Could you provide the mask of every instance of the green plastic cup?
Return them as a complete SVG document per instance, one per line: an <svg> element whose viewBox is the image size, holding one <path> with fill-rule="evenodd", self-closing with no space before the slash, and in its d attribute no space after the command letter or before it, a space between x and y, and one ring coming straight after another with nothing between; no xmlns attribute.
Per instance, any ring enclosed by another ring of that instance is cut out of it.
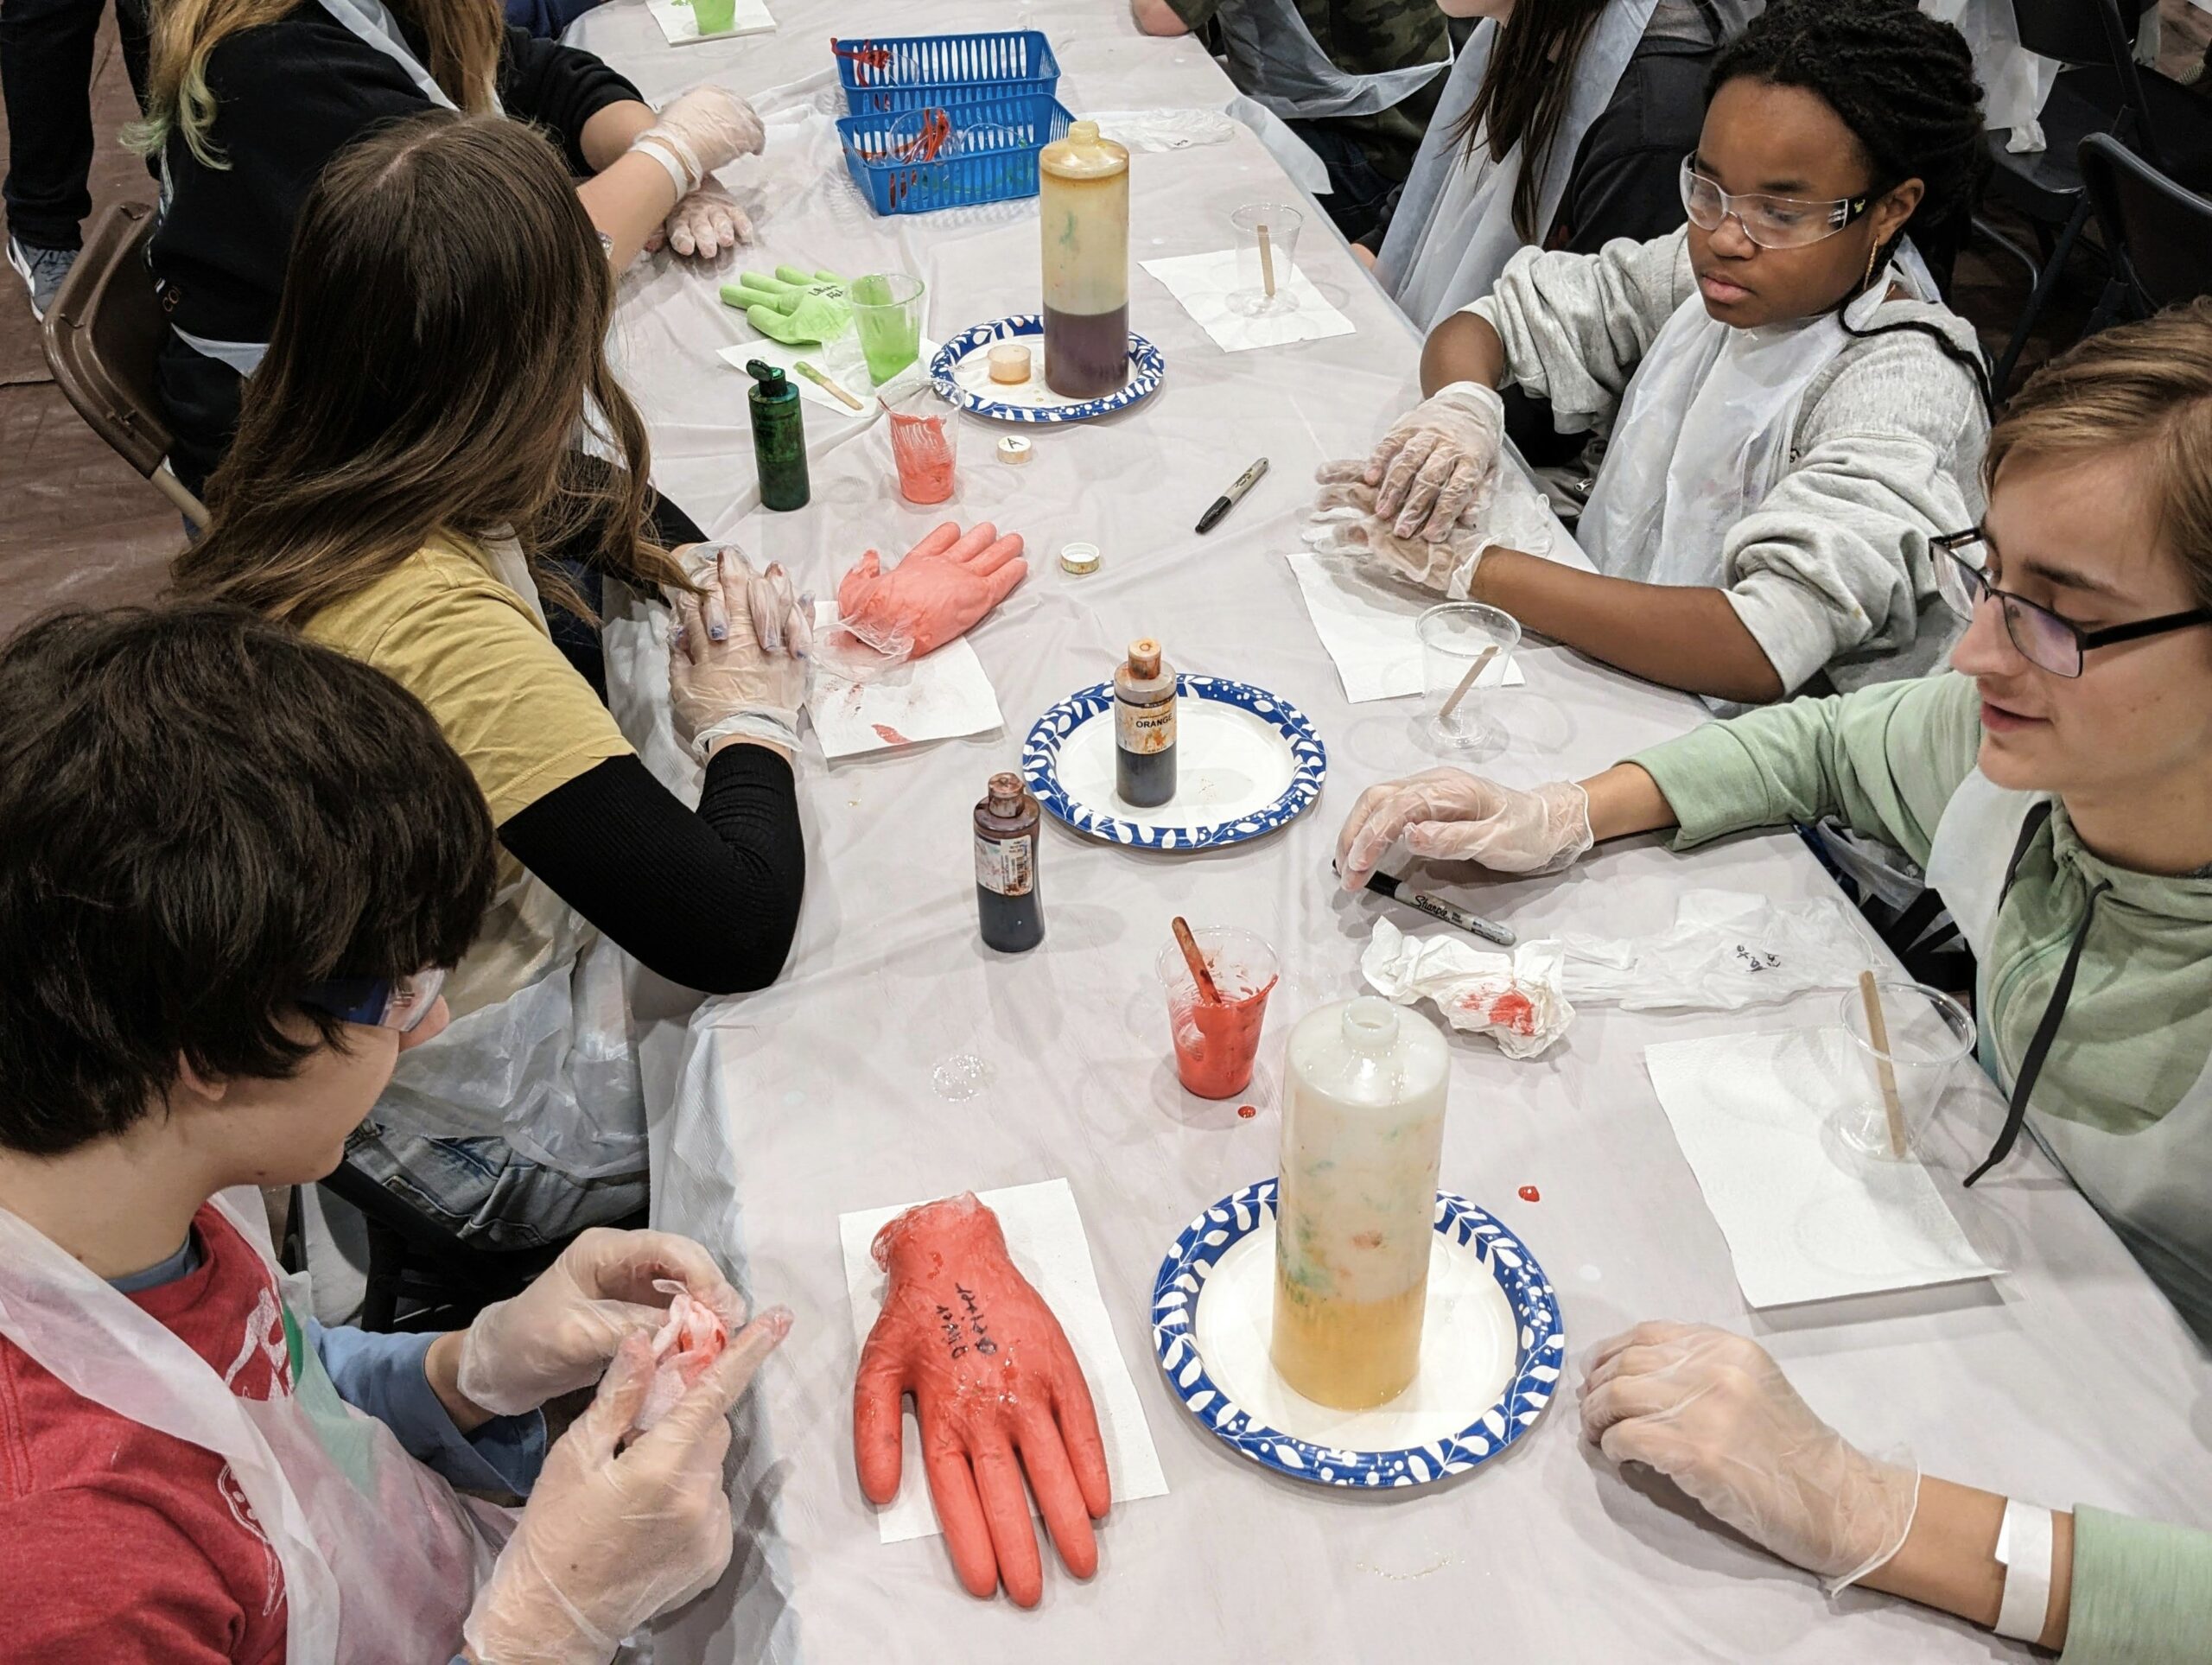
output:
<svg viewBox="0 0 2212 1665"><path fill-rule="evenodd" d="M703 37L729 31L734 28L736 0L692 0L692 8L700 35Z"/></svg>
<svg viewBox="0 0 2212 1665"><path fill-rule="evenodd" d="M925 287L921 280L906 273L863 275L850 286L849 296L863 353L873 384L880 386L916 361L919 352L921 317Z"/></svg>

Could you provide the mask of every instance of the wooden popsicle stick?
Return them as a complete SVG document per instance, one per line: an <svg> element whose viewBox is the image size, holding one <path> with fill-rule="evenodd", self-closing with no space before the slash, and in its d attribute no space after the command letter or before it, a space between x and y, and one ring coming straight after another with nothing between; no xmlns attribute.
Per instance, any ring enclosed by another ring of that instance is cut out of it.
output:
<svg viewBox="0 0 2212 1665"><path fill-rule="evenodd" d="M1491 645L1482 651L1446 701L1439 714L1439 721L1448 721L1456 709L1500 650L1497 645Z"/></svg>
<svg viewBox="0 0 2212 1665"><path fill-rule="evenodd" d="M1906 1153L1906 1140L1902 1108L1890 1052L1890 1043L1874 972L1869 969L1860 973L1859 986L1871 1039L1875 1051L1879 1085L1883 1095L1892 1157L1902 1159Z"/></svg>
<svg viewBox="0 0 2212 1665"><path fill-rule="evenodd" d="M1204 956L1185 920L1179 915L1172 919L1172 931L1190 969L1202 1001L1208 1005L1219 1005L1224 1003Z"/></svg>
<svg viewBox="0 0 2212 1665"><path fill-rule="evenodd" d="M1269 300L1273 299L1276 293L1276 284L1272 254L1271 241L1268 227L1263 224L1256 228L1259 255L1265 294Z"/></svg>

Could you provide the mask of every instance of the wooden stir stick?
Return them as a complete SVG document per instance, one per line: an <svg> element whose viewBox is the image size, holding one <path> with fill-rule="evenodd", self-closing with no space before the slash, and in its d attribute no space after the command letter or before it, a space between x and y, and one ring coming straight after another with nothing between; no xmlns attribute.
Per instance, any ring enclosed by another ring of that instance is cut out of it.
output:
<svg viewBox="0 0 2212 1665"><path fill-rule="evenodd" d="M1872 1042L1875 1050L1879 1085L1884 1098L1891 1154L1901 1160L1906 1153L1906 1140L1902 1108L1891 1055L1886 1023L1873 970L1866 969L1860 973L1859 987Z"/></svg>
<svg viewBox="0 0 2212 1665"><path fill-rule="evenodd" d="M1205 959L1185 920L1179 915L1172 919L1172 931L1190 969L1202 1001L1210 1005L1220 1005L1224 1003Z"/></svg>
<svg viewBox="0 0 2212 1665"><path fill-rule="evenodd" d="M1258 250L1266 298L1272 300L1276 295L1276 283L1272 257L1271 241L1268 227L1263 224L1256 227Z"/></svg>
<svg viewBox="0 0 2212 1665"><path fill-rule="evenodd" d="M1439 714L1438 721L1448 721L1458 706L1474 685L1489 664L1500 651L1497 645L1493 645L1483 650L1446 701Z"/></svg>

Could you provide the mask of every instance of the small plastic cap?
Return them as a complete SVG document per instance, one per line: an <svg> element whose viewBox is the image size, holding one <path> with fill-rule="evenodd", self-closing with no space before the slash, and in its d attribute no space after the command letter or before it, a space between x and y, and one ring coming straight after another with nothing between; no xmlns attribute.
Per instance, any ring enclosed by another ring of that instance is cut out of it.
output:
<svg viewBox="0 0 2212 1665"><path fill-rule="evenodd" d="M1382 997L1371 995L1353 999L1345 1007L1341 1020L1344 1038L1347 1044L1365 1052L1386 1050L1396 1040L1400 1017L1395 1006Z"/></svg>
<svg viewBox="0 0 2212 1665"><path fill-rule="evenodd" d="M1082 575L1097 571L1101 562L1101 551L1096 544L1086 542L1075 542L1064 546L1059 556L1060 563L1064 570L1072 575Z"/></svg>
<svg viewBox="0 0 2212 1665"><path fill-rule="evenodd" d="M1130 644L1128 653L1128 668L1137 677L1156 677L1160 672L1162 651L1160 644L1154 639L1141 639Z"/></svg>
<svg viewBox="0 0 2212 1665"><path fill-rule="evenodd" d="M1010 772L1001 772L991 776L988 783L988 798L992 814L1012 817L1019 809L1026 790L1021 776Z"/></svg>
<svg viewBox="0 0 2212 1665"><path fill-rule="evenodd" d="M756 359L747 362L746 368L747 373L759 383L764 394L772 398L797 391L786 379L785 372L780 367Z"/></svg>
<svg viewBox="0 0 2212 1665"><path fill-rule="evenodd" d="M1074 146L1086 148L1096 144L1100 137L1100 129L1096 120L1080 119L1071 123L1067 137L1069 143Z"/></svg>

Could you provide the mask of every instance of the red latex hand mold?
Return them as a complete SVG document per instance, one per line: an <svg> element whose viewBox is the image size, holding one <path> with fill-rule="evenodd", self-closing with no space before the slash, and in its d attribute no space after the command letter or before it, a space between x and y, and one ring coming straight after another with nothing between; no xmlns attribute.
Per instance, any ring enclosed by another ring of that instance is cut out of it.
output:
<svg viewBox="0 0 2212 1665"><path fill-rule="evenodd" d="M843 627L877 652L896 658L918 658L965 633L1007 596L1027 575L1020 534L1000 536L992 523L980 523L963 536L956 522L945 522L908 551L893 570L884 573L876 550L868 550L840 581L836 597Z"/></svg>
<svg viewBox="0 0 2212 1665"><path fill-rule="evenodd" d="M996 1216L969 1192L911 1209L881 1228L872 1250L891 1277L882 1308L862 1351L855 1390L854 1435L858 1473L864 1494L879 1505L893 1499L900 1484L903 1395L914 1395L929 1488L959 1579L972 1595L988 1599L1001 1582L1016 1605L1033 1607L1042 1597L1042 1566L1022 1484L1025 1469L1055 1547L1069 1571L1087 1579L1098 1560L1091 1522L1108 1513L1111 1486L1090 1389L1056 1317L1009 1259Z"/></svg>

